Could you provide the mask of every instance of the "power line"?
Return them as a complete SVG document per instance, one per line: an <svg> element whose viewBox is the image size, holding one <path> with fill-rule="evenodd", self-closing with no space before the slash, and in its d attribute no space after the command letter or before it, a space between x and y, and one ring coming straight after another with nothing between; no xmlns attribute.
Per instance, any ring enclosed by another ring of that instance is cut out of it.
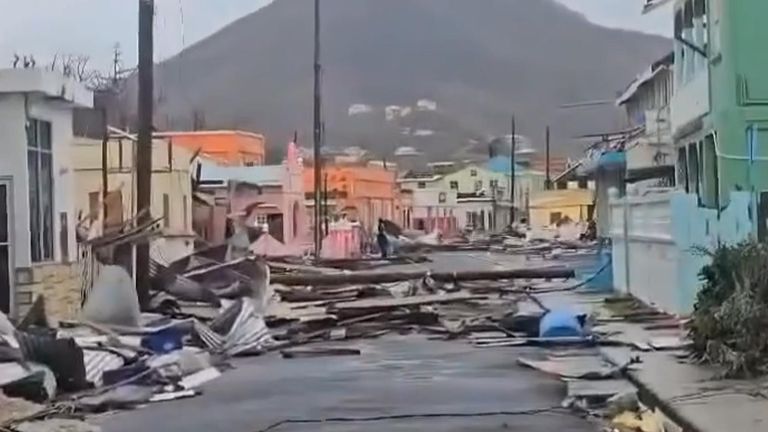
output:
<svg viewBox="0 0 768 432"><path fill-rule="evenodd" d="M515 411L499 411L455 413L424 413L402 414L387 415L364 417L337 417L305 419L287 419L276 422L257 432L268 432L290 424L313 424L336 423L354 423L373 422L397 420L441 418L461 418L494 417L530 416L548 413L568 415L571 412L560 406L552 406L554 407L539 408Z"/></svg>

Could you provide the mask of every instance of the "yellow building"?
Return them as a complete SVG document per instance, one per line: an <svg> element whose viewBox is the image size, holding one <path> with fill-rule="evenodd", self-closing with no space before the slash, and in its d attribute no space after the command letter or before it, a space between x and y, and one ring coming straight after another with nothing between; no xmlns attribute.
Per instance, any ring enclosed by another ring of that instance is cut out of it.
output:
<svg viewBox="0 0 768 432"><path fill-rule="evenodd" d="M531 195L529 209L531 227L543 227L556 224L562 221L585 222L591 219L594 215L594 191L590 189L562 189L558 190L547 190L537 192Z"/></svg>
<svg viewBox="0 0 768 432"><path fill-rule="evenodd" d="M172 145L168 140L155 140L153 144L152 191L152 199L150 211L153 218L163 217L164 235L169 236L191 236L192 196L190 170L193 154L191 150L180 146ZM134 174L134 150L135 142L128 138L112 138L107 146L108 190L106 226L118 225L137 213L135 200L136 180ZM79 221L89 216L98 220L102 207L103 180L102 175L102 141L86 138L76 138L72 150L76 192L76 210Z"/></svg>

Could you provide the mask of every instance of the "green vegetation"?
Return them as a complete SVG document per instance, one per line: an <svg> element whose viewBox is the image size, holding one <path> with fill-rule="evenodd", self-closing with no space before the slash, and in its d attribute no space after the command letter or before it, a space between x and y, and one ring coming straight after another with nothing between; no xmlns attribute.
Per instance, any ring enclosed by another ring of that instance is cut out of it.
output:
<svg viewBox="0 0 768 432"><path fill-rule="evenodd" d="M700 360L723 368L723 378L763 376L768 370L768 245L753 241L746 241L736 245L720 246L712 252L702 249L697 251L711 257L711 263L703 268L699 275L705 284L697 297L697 301L689 327L689 335L693 342L692 352Z"/></svg>

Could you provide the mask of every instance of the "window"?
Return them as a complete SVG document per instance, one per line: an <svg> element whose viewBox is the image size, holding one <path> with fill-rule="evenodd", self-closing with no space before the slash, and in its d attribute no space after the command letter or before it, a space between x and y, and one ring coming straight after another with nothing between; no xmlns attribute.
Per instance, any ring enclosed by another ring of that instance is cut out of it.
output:
<svg viewBox="0 0 768 432"><path fill-rule="evenodd" d="M425 189L426 187L426 182L418 182L417 184L417 188L420 189Z"/></svg>
<svg viewBox="0 0 768 432"><path fill-rule="evenodd" d="M268 216L266 215L260 214L256 216L256 224L259 226L263 226L268 224Z"/></svg>
<svg viewBox="0 0 768 432"><path fill-rule="evenodd" d="M168 194L163 194L163 219L164 227L166 228L170 227L170 199Z"/></svg>
<svg viewBox="0 0 768 432"><path fill-rule="evenodd" d="M459 185L458 181L450 181L450 189L453 190L457 190L459 189Z"/></svg>
<svg viewBox="0 0 768 432"><path fill-rule="evenodd" d="M40 262L53 260L54 256L53 249L54 240L53 227L54 207L53 196L53 164L51 122L36 120L30 120L27 126L27 132L28 150L27 155L29 187L29 213L30 249L32 262Z"/></svg>
<svg viewBox="0 0 768 432"><path fill-rule="evenodd" d="M483 188L483 181L481 180L476 180L474 186L474 191L477 192L481 191Z"/></svg>
<svg viewBox="0 0 768 432"><path fill-rule="evenodd" d="M705 138L702 151L702 182L703 184L702 203L705 207L712 208L718 208L719 204L719 182L718 163L715 145L715 138L713 134L709 134Z"/></svg>
<svg viewBox="0 0 768 432"><path fill-rule="evenodd" d="M718 56L721 52L721 31L722 9L724 0L710 0L710 11L711 23L707 23L710 28L711 26L711 33L707 40L710 47L711 56Z"/></svg>
<svg viewBox="0 0 768 432"><path fill-rule="evenodd" d="M470 176L473 177L477 177L478 173L476 169L472 169L470 172Z"/></svg>
<svg viewBox="0 0 768 432"><path fill-rule="evenodd" d="M440 204L445 203L447 200L447 194L444 192L440 192L439 195L438 200Z"/></svg>
<svg viewBox="0 0 768 432"><path fill-rule="evenodd" d="M698 143L695 142L688 145L688 176L689 176L688 180L690 189L690 193L699 194L700 192L699 160L698 149Z"/></svg>
<svg viewBox="0 0 768 432"><path fill-rule="evenodd" d="M489 188L494 189L494 190L498 188L498 180L490 180Z"/></svg>
<svg viewBox="0 0 768 432"><path fill-rule="evenodd" d="M678 148L677 169L677 176L676 183L684 189L686 193L690 193L690 190L688 178L688 165L686 149L685 147L680 147L682 148Z"/></svg>

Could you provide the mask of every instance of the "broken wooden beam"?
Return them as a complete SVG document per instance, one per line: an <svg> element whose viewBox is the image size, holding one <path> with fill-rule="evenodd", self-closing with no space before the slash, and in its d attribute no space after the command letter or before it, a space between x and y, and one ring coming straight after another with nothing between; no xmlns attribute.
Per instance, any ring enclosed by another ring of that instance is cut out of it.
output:
<svg viewBox="0 0 768 432"><path fill-rule="evenodd" d="M424 295L400 298L375 298L342 303L336 304L329 307L328 312L337 313L342 316L359 315L424 305L441 304L484 299L488 297L462 293L455 294L435 295Z"/></svg>
<svg viewBox="0 0 768 432"><path fill-rule="evenodd" d="M453 272L427 272L422 270L394 272L378 272L374 271L324 274L276 274L271 276L271 283L289 286L325 286L355 284L365 284L388 283L421 279L429 275L434 281L450 282L481 280L520 279L565 279L574 277L574 270L563 267L547 267L545 268L530 268L503 270L488 270Z"/></svg>
<svg viewBox="0 0 768 432"><path fill-rule="evenodd" d="M342 266L350 264L365 263L379 263L402 264L419 263L432 262L429 258L423 255L397 255L399 256L387 257L375 257L353 258L326 258L314 261L317 265L331 267Z"/></svg>

